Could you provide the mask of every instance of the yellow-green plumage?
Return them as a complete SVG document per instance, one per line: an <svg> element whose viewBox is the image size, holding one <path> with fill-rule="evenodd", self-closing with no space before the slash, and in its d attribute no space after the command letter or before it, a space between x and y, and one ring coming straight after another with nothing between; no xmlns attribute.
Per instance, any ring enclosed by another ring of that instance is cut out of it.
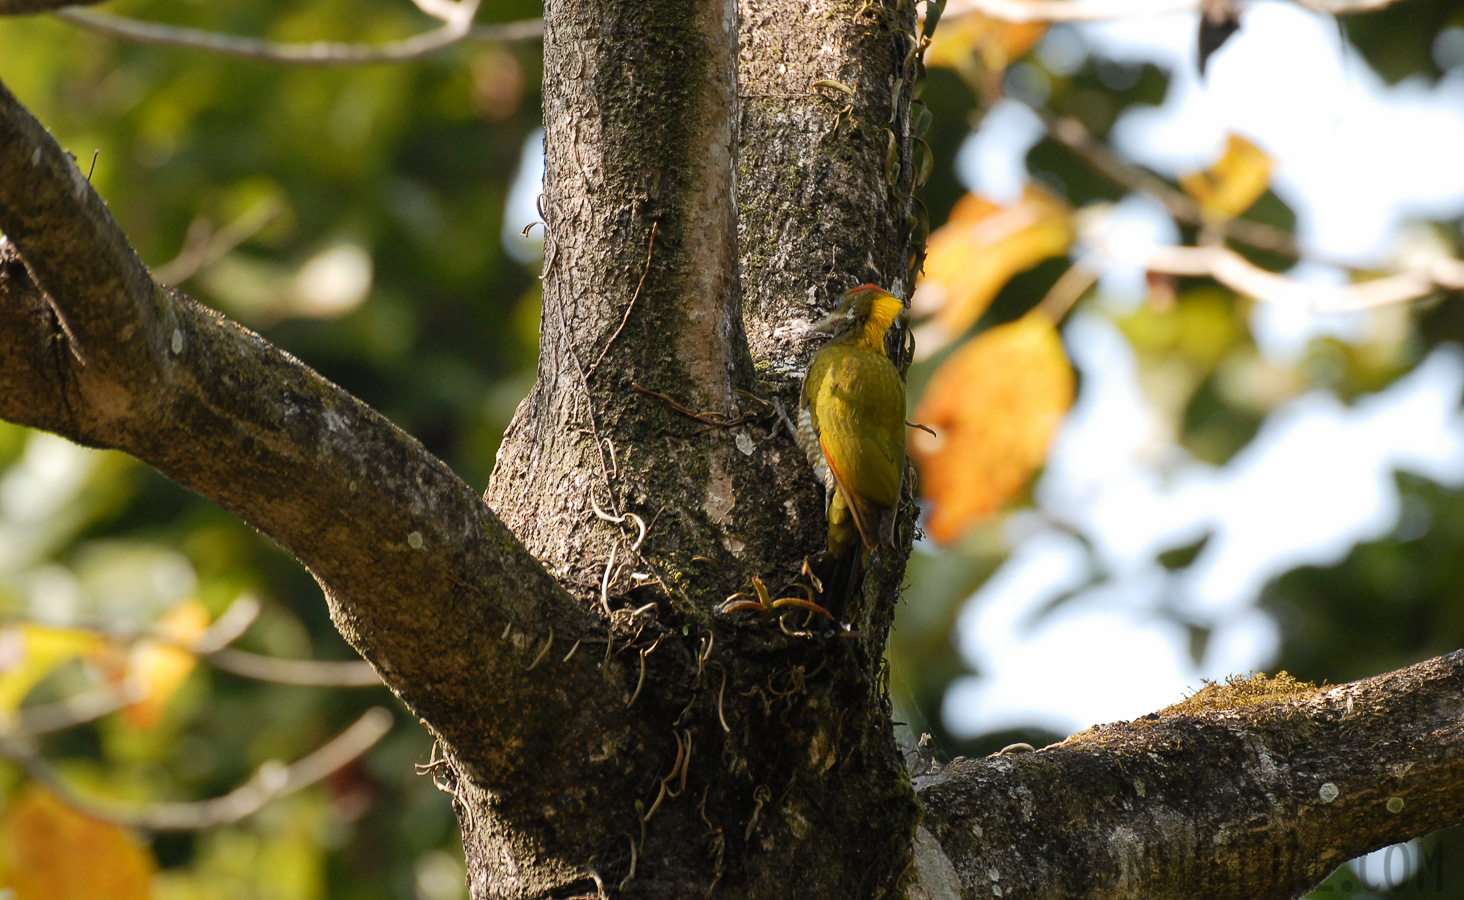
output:
<svg viewBox="0 0 1464 900"><path fill-rule="evenodd" d="M826 324L835 328L835 337L813 358L803 385L798 441L825 488L828 523L828 552L837 559L846 555L859 542L865 552L879 545L893 545L894 514L898 504L905 465L905 387L903 378L885 353L885 334L902 310L900 300L869 284L848 292Z"/></svg>

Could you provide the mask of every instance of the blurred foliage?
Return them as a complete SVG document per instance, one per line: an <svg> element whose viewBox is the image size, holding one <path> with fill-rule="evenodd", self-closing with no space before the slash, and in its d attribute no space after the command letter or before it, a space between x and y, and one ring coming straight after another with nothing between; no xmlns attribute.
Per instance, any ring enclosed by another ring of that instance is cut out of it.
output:
<svg viewBox="0 0 1464 900"><path fill-rule="evenodd" d="M1012 404L1011 385L1044 381L1046 364L971 366L962 361L1016 319L1071 308L1064 279L1080 284L1079 308L1114 323L1135 357L1138 386L1153 417L1151 443L1198 464L1223 468L1242 453L1272 415L1319 387L1350 404L1386 390L1442 343L1464 341L1464 313L1455 296L1364 312L1360 330L1346 339L1318 335L1292 361L1262 351L1252 330L1256 303L1206 278L1150 274L1147 298L1136 307L1113 302L1075 276L1070 244L1082 241L1083 222L1134 191L1066 144L1044 134L1026 156L1027 196L1007 206L965 191L951 162L964 148L967 122L977 127L998 103L1012 99L1044 109L1049 121L1068 116L1100 140L1129 109L1160 104L1169 90L1170 74L1157 66L1109 60L1087 51L1075 30L1058 26L1034 46L1034 31L973 18L940 24L927 61L932 67L926 102L938 117L927 138L936 155L936 171L922 195L934 224L924 276L912 304L923 359L910 372L915 422L937 425L938 438L912 433L911 448L928 508L925 527L946 549L918 545L889 653L898 720L931 739L915 754L941 756L987 754L1019 740L1042 746L1060 737L1034 727L983 734L955 734L942 714L949 684L963 676L983 676L957 639L973 593L1000 574L1036 521L1087 546L1094 572L1041 607L1040 618L1115 575L1097 561L1096 538L1034 506L1031 484L1012 483L1009 459L1030 436L1017 421L1048 418L1052 407L1034 398ZM1254 602L1278 627L1280 648L1269 665L1324 684L1365 677L1464 646L1464 609L1457 601L1457 544L1464 536L1464 491L1398 472L1399 518L1391 537L1359 543L1335 566L1302 566L1272 581ZM1436 81L1445 61L1464 65L1464 16L1456 3L1419 0L1342 23L1350 47L1392 83L1412 75ZM1209 169L1167 182L1172 196L1190 195L1199 221L1216 227L1237 216L1291 233L1296 215L1268 188L1273 162L1243 135L1234 135ZM1388 892L1464 897L1464 839L1457 828L1413 844L1421 862L1412 882L1398 856L1384 879L1379 856L1342 868L1317 895L1383 896ZM1151 569L1177 585L1212 548L1212 533L1180 535L1151 556ZM1212 623L1191 619L1176 607L1165 612L1191 635L1190 653L1198 667L1213 636ZM1424 238L1457 257L1463 243L1458 221L1427 224ZM1295 258L1241 246L1242 255L1259 267L1283 272ZM1194 245L1204 237L1198 222L1176 221L1179 242Z"/></svg>
<svg viewBox="0 0 1464 900"><path fill-rule="evenodd" d="M255 329L390 417L477 487L486 484L503 428L530 384L537 351L538 288L533 269L504 251L505 205L522 149L540 123L538 44L469 44L414 63L338 69L295 68L112 41L36 15L0 21L0 77L86 166L144 260L193 295ZM1004 96L1036 104L1104 139L1125 112L1164 101L1170 72L1090 54L1072 28L1011 27L974 17L941 23L928 56L929 144L937 164L921 196L936 226L915 312L926 319L910 397L941 426L942 473L928 469L924 487L938 511L942 480L967 507L948 521L927 520L946 547L917 546L889 655L896 714L940 756L986 753L1020 740L1040 746L1058 737L1032 727L983 735L955 734L940 715L949 684L973 671L953 638L967 602L1018 550L1008 513L1033 508L1033 473L1073 392L1073 374L1051 331L1075 307L1110 321L1135 355L1138 382L1166 440L1200 462L1222 467L1241 454L1275 411L1317 387L1351 403L1388 388L1441 343L1464 341L1464 305L1444 299L1374 311L1360 339L1316 338L1293 363L1268 358L1252 333L1253 303L1205 278L1150 277L1147 300L1133 309L1108 304L1072 267L1074 237L1085 214L1129 192L1061 142L1042 136L1028 154L1026 195L1004 204L966 193L953 163L969 135ZM251 681L196 662L176 648L240 602L259 601L261 613L235 646L283 658L351 659L312 580L292 559L248 527L132 460L0 423L0 615L0 727L84 693L127 687L129 702L115 713L37 738L37 749L77 791L133 802L204 799L232 791L269 760L295 761L325 743L371 706L392 703L383 689L304 688ZM13 874L46 872L46 853L90 856L118 878L146 878L158 900L464 897L462 860L448 799L412 769L430 756L428 736L399 711L399 726L354 765L239 822L196 833L135 834L83 819L0 764L0 871L19 896L60 896L62 874L36 889ZM1358 545L1336 566L1299 568L1270 583L1259 603L1281 630L1275 667L1321 683L1381 672L1464 644L1457 543L1464 538L1464 493L1400 473L1398 525L1390 537ZM105 12L281 40L389 41L434 25L398 0L227 0L211 4L115 0ZM1441 45L1464 47L1464 15L1451 0L1414 0L1342 23L1354 49L1388 80L1440 77ZM1182 182L1212 223L1239 215L1289 232L1296 217L1268 186L1270 160L1238 136L1208 170ZM1464 837L1453 831L1424 841L1422 878L1440 877L1440 898L1464 891ZM1178 578L1206 556L1209 538L1178 534L1153 563ZM538 16L530 0L503 0L480 13L480 22ZM1187 630L1198 662L1210 629L1168 610ZM1462 245L1457 221L1428 226L1456 254ZM1274 271L1291 264L1283 255L1246 250L1247 259ZM1358 895L1359 873L1340 869L1328 888ZM1033 333L1012 362L1002 336ZM113 637L57 625L109 622ZM1179 222L1180 240L1194 244L1202 229Z"/></svg>
<svg viewBox="0 0 1464 900"><path fill-rule="evenodd" d="M506 421L531 381L537 350L537 269L508 257L501 239L506 197L525 143L540 125L538 44L469 44L414 63L337 69L295 68L113 41L43 16L0 19L0 78L86 167L97 154L92 179L146 263L170 274L185 291L250 326L383 412L478 487L485 486ZM235 646L283 658L354 658L331 624L319 589L298 564L248 526L125 456L83 449L0 422L0 615L43 622L102 621L133 629L159 628L182 640L242 597L258 598L263 612ZM105 863L141 838L157 900L464 897L461 852L448 798L413 769L430 755L430 738L401 710L397 727L353 766L240 822L202 832L108 837L68 823L45 827L41 813L66 817L3 765L0 855L18 897L143 896L93 882L91 893L35 892L16 872L42 878L36 850L15 836L48 834L52 850ZM371 705L397 706L385 690L306 688L256 682L201 665L165 643L142 641L97 647L95 638L29 627L0 631L0 718L8 721L23 697L28 710L114 684L129 684L145 698L115 715L39 738L37 748L78 791L127 801L204 800L234 790L268 760L295 761L331 739ZM383 41L436 27L408 4L378 0L234 0L206 5L120 0L100 8L107 13L281 40ZM480 13L479 22L537 17L538 3L505 0Z"/></svg>

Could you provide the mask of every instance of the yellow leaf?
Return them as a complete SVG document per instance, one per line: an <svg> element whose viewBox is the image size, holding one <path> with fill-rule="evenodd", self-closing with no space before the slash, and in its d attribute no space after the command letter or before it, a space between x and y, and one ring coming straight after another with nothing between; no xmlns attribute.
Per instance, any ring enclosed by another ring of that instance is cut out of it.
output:
<svg viewBox="0 0 1464 900"><path fill-rule="evenodd" d="M973 194L966 194L955 206L946 224L930 235L924 274L911 301L914 315L933 315L917 332L917 347L926 355L950 342L974 324L1009 280L1047 258L1065 253L1074 237L1071 210L1061 200L1035 185L1028 185L1020 202L1005 208Z"/></svg>
<svg viewBox="0 0 1464 900"><path fill-rule="evenodd" d="M1045 23L1007 23L976 12L950 19L942 19L937 25L931 44L926 51L924 59L927 66L961 69L969 65L973 57L978 57L985 71L998 73L1028 52L1041 38L1049 26Z"/></svg>
<svg viewBox="0 0 1464 900"><path fill-rule="evenodd" d="M5 872L0 877L0 887L14 890L14 900L146 900L150 895L150 880L157 867L151 853L118 825L94 819L76 811L39 786L30 785L9 805L0 824L0 864Z"/></svg>
<svg viewBox="0 0 1464 900"><path fill-rule="evenodd" d="M1233 134L1228 137L1226 151L1210 170L1181 176L1178 184L1199 203L1204 214L1211 219L1224 220L1236 217L1247 210L1267 190L1272 163L1266 153L1243 137Z"/></svg>
<svg viewBox="0 0 1464 900"><path fill-rule="evenodd" d="M934 540L946 544L1017 495L1044 460L1053 435L1071 405L1074 393L1073 373L1053 322L1037 309L1017 321L987 330L960 347L935 373L915 413L915 421L934 428L936 436L912 431L909 451L920 470L921 492L934 506L926 527Z"/></svg>
<svg viewBox="0 0 1464 900"><path fill-rule="evenodd" d="M194 600L177 605L158 621L157 628L169 641L145 639L137 642L129 656L127 670L130 685L140 693L140 699L124 708L124 719L132 727L142 729L151 727L159 721L171 697L182 685L196 664L196 656L186 649L202 635L209 625L209 613L201 602Z"/></svg>
<svg viewBox="0 0 1464 900"><path fill-rule="evenodd" d="M101 637L89 631L28 623L0 628L0 717L15 712L31 689L55 669L74 659L96 651L104 641Z"/></svg>

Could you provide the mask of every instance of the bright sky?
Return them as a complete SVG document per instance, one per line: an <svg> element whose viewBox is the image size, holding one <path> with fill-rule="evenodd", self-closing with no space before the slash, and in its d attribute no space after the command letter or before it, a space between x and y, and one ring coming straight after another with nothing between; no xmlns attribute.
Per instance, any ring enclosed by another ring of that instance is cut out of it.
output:
<svg viewBox="0 0 1464 900"><path fill-rule="evenodd" d="M975 672L949 691L943 712L952 730L970 734L1030 724L1066 734L1099 722L1132 718L1175 701L1210 679L1270 666L1278 646L1277 627L1253 603L1266 581L1298 565L1337 563L1359 541L1378 539L1399 527L1400 507L1391 472L1402 468L1453 486L1464 484L1464 353L1443 349L1387 390L1347 408L1323 391L1308 392L1272 413L1253 442L1222 469L1202 464L1167 439L1168 430L1138 387L1135 357L1121 334L1101 316L1079 314L1064 335L1083 377L1083 393L1058 440L1036 493L1038 508L1010 520L1012 556L968 604L959 623L959 648ZM1115 60L1156 63L1174 74L1163 106L1127 112L1114 130L1120 152L1165 175L1203 168L1217 156L1227 133L1237 130L1269 152L1277 164L1272 187L1297 212L1299 236L1309 250L1367 265L1386 261L1419 232L1409 222L1464 214L1464 33L1448 32L1434 51L1442 64L1457 64L1441 83L1386 86L1353 50L1341 55L1336 25L1290 4L1261 1L1247 7L1243 28L1211 61L1209 78L1202 83L1194 69L1195 15L1056 30L1039 52L1050 67L1077 65L1088 50ZM1041 131L1032 113L1010 101L993 111L957 162L970 187L998 198L1015 198L1026 176L1022 159ZM1372 321L1364 314L1324 316L1257 303L1252 324L1262 351L1277 361L1293 361L1317 333L1360 339ZM1118 206L1107 227L1147 241L1174 242L1176 231L1153 202L1133 198ZM1101 305L1122 308L1143 298L1141 273L1113 271L1103 279ZM1154 554L1201 538L1213 536L1191 568L1171 574L1153 561ZM1215 630L1200 663L1190 659L1188 635L1177 619ZM1339 270L1308 262L1292 273L1295 277L1336 282ZM1073 525L1091 540L1089 549L1050 521Z"/></svg>

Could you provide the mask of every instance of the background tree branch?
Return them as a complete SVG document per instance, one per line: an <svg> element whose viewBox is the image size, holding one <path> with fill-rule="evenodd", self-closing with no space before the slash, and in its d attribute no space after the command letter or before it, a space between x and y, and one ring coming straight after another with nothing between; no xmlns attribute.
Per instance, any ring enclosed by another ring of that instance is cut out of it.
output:
<svg viewBox="0 0 1464 900"><path fill-rule="evenodd" d="M998 886L1006 896L1185 898L1195 896L1257 900L1298 897L1351 857L1464 821L1464 795L1457 789L1464 775L1464 650L1382 675L1334 687L1311 688L1277 678L1208 686L1181 704L1130 722L1095 727L1041 751L957 761L915 780L925 811L919 856L922 879L936 885L957 883L960 897L988 897Z"/></svg>
<svg viewBox="0 0 1464 900"><path fill-rule="evenodd" d="M37 13L54 12L68 7L96 5L104 0L0 0L0 15L24 15Z"/></svg>

